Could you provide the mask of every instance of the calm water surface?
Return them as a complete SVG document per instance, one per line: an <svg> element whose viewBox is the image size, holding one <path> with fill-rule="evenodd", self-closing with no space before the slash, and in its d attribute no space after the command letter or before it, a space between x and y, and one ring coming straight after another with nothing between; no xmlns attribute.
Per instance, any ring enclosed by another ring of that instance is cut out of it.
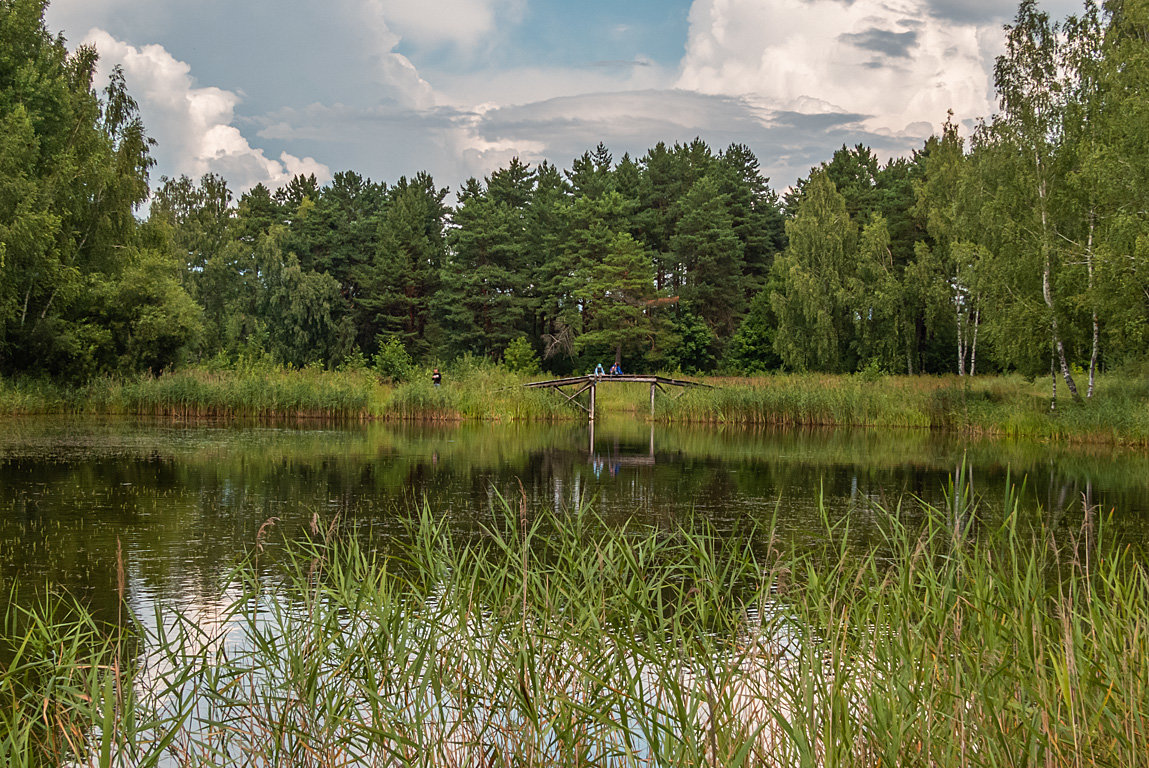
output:
<svg viewBox="0 0 1149 768"><path fill-rule="evenodd" d="M192 609L217 601L228 569L253 548L260 525L275 517L274 540L301 536L313 519L355 527L383 543L402 535L416 505L425 500L436 515L449 516L456 527L475 529L492 520L499 494L565 512L587 501L611 523L636 522L670 527L703 518L731 536L748 523L777 524L786 536L817 539L821 507L834 519L848 517L853 535L863 541L878 537L879 506L913 508L918 498L942 506L953 483L969 488L990 516L999 515L1007 487L1018 486L1026 508L1038 509L1055 531L1068 535L1081 524L1085 501L1101 509L1115 535L1141 541L1149 527L1149 456L1144 451L1091 447L1058 447L1022 442L971 442L923 431L764 431L603 420L592 435L587 425L374 425L345 427L281 427L127 422L120 420L5 420L0 431L0 603L16 583L23 595L61 586L89 601L97 612L115 615L117 546L123 554L131 605L147 613L156 601Z"/></svg>

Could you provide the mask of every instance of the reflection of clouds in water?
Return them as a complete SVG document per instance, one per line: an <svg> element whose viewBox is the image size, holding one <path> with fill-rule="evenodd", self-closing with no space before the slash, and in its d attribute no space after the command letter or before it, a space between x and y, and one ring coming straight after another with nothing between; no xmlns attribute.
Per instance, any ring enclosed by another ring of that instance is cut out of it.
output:
<svg viewBox="0 0 1149 768"><path fill-rule="evenodd" d="M150 595L146 589L132 588L136 596L133 607L137 620L146 633L145 647L142 658L143 673L137 680L146 688L153 688L157 682L178 671L177 659L190 659L199 656L210 657L243 649L246 629L235 613L242 607L245 596L242 589L234 585L221 590L208 591L203 588L204 580L198 573L187 573L162 597ZM160 640L178 640L179 655L175 656L163 649Z"/></svg>
<svg viewBox="0 0 1149 768"><path fill-rule="evenodd" d="M875 531L874 501L891 510L904 498L919 498L944 507L946 489L957 480L976 498L995 499L1008 480L1021 486L1024 507L1041 503L1053 522L1069 526L1079 517L1083 493L1104 510L1117 509L1109 528L1116 536L1143 539L1149 502L1149 458L1143 452L1014 442L964 441L926 432L747 430L600 420L592 452L603 461L597 476L588 460L587 424L490 426L382 425L343 429L223 428L73 419L17 422L0 437L0 526L0 541L20 542L0 554L4 569L32 581L56 583L113 615L115 540L122 536L139 613L150 621L151 599L162 596L171 607L206 602L228 567L250 547L259 525L271 515L283 519L279 530L288 539L303 531L316 509L326 522L335 515L384 537L401 536L413 504L428 503L462 530L490 521L495 488L517 504L520 478L530 503L562 512L589 502L609 523L664 524L705 517L723 531L748 521L777 521L781 531L817 531L822 512L851 519L851 532Z"/></svg>
<svg viewBox="0 0 1149 768"><path fill-rule="evenodd" d="M310 751L336 747L357 760L382 761L408 743L417 743L429 765L477 765L494 751L511 756L531 753L544 762L558 761L564 756L565 718L582 718L580 750L600 765L629 765L623 754L643 760L653 756L652 734L681 738L714 728L754 734L756 750L769 755L786 741L778 717L788 718L795 706L790 695L797 672L798 640L769 602L746 611L741 635L712 657L694 656L656 638L638 639L619 636L607 626L594 636L569 635L568 629L526 623L533 642L524 650L516 621L474 604L460 614L459 596L440 583L421 601L375 604L369 592L361 613L347 608L346 599L302 605L278 604L265 616L234 610L244 595L236 590L213 596L192 588L178 596L187 609L164 621L165 637L180 639L137 680L138 693L157 711L172 716L179 712L178 694L154 696L186 670L195 668L197 698L176 740L185 749L208 744L236 761L258 757L280 722ZM300 648L305 650L311 683L293 677ZM530 693L522 693L524 658L530 658ZM313 683L321 700L296 699ZM378 655L349 655L350 649L375 649ZM219 721L229 724L220 734L210 732ZM338 719L323 713L335 701Z"/></svg>

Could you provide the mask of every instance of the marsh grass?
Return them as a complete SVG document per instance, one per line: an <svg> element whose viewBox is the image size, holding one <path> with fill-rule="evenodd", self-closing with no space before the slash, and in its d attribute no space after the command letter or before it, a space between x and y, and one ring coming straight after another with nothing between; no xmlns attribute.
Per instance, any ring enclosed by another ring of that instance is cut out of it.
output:
<svg viewBox="0 0 1149 768"><path fill-rule="evenodd" d="M459 535L428 509L419 510L404 541L378 549L357 533L315 523L310 536L271 547L261 536L227 588L231 597L214 622L164 611L120 634L98 627L75 606L67 619L47 604L8 615L5 638L18 651L0 674L0 757L10 766L46 764L210 766L464 765L761 766L1143 766L1149 747L1149 590L1145 567L1131 552L1107 540L1097 510L1083 509L1080 531L1062 542L1009 500L991 516L959 489L943 510L912 503L884 514L884 539L870 548L851 545L847 521L824 521L823 545L799 548L763 530L720 538L703 523L675 529L609 527L588 509L560 513L503 501L482 534ZM118 666L126 637L143 645L131 664Z"/></svg>
<svg viewBox="0 0 1149 768"><path fill-rule="evenodd" d="M784 426L855 426L935 429L990 436L1031 437L1071 441L1146 444L1149 440L1149 392L1141 381L1113 377L1102 380L1092 401L1077 403L1067 399L1059 400L1056 410L1051 411L1046 382L1029 382L1018 376L965 377L895 376L879 377L793 374L750 378L707 378L714 388L689 390L681 399L659 399L657 417L667 421Z"/></svg>
<svg viewBox="0 0 1149 768"><path fill-rule="evenodd" d="M541 421L578 419L577 412L549 393L521 386L527 379L495 365L466 358L451 367L443 367L444 380L440 388L433 387L429 374L416 376L389 389L377 412L381 417L410 419L506 421L536 420Z"/></svg>
<svg viewBox="0 0 1149 768"><path fill-rule="evenodd" d="M367 369L332 371L315 368L291 369L265 363L233 368L193 368L126 379L102 378L74 388L45 381L0 381L0 414L15 415L80 413L164 417L183 419L208 418L243 419L323 419L345 421L380 419L462 420L467 419L495 421L572 419L576 413L545 393L522 388L523 379L496 366L468 361L449 371L443 387L433 388L429 374L414 373L408 381L393 384L383 382Z"/></svg>
<svg viewBox="0 0 1149 768"><path fill-rule="evenodd" d="M525 378L483 360L465 357L444 368L443 386L432 386L429 371L413 370L406 382L384 383L366 369L335 371L286 369L264 362L228 368L193 368L131 379L98 379L79 387L66 387L42 381L0 381L0 414L75 413L142 415L177 418L285 419L478 421L582 421L587 415L550 391L523 388ZM713 386L658 394L654 419L665 422L729 424L787 427L807 426L921 428L988 436L1025 437L1078 442L1149 444L1149 387L1140 380L1116 377L1101 378L1093 401L1078 403L1065 399L1051 412L1045 382L1029 382L1017 376L960 377L781 374L747 378L715 377L698 380ZM599 414L624 413L644 420L650 417L648 385L615 383L597 388Z"/></svg>
<svg viewBox="0 0 1149 768"><path fill-rule="evenodd" d="M233 370L187 369L163 374L126 379L96 379L79 387L68 387L44 381L26 382L3 382L0 386L0 412L10 414L74 413L153 416L179 418L273 418L294 419L307 418L360 419L369 416L378 397L376 380L370 374L359 371L294 370L266 365Z"/></svg>

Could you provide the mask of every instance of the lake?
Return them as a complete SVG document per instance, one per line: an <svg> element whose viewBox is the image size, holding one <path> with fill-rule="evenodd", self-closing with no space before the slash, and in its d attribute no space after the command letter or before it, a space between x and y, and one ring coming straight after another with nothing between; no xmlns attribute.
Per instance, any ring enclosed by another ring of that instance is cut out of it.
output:
<svg viewBox="0 0 1149 768"><path fill-rule="evenodd" d="M4 601L15 583L25 596L55 585L77 594L102 616L115 616L119 550L131 607L148 614L155 602L193 609L215 599L229 569L256 545L257 531L272 517L268 542L300 537L312 524L354 527L383 545L403 536L417 506L425 501L436 516L447 516L457 528L477 530L499 517L498 495L564 511L587 502L613 526L628 522L666 527L707 521L725 535L745 535L753 525L816 544L822 514L849 521L851 535L864 542L880 540L881 509L916 508L915 498L945 507L952 486L984 501L985 523L991 525L1010 486L1017 488L1025 510L1038 509L1056 535L1070 536L1080 525L1086 503L1100 509L1113 535L1140 541L1149 526L1149 456L1144 451L1100 446L1053 446L1021 441L974 441L928 431L760 430L646 423L619 417L600 421L593 432L587 424L370 424L353 426L193 424L86 418L8 419L0 436L0 596Z"/></svg>

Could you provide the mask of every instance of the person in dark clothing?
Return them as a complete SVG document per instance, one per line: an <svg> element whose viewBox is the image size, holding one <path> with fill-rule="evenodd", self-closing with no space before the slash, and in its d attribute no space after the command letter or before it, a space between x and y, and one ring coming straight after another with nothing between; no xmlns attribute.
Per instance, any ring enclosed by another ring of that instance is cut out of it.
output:
<svg viewBox="0 0 1149 768"><path fill-rule="evenodd" d="M432 380L435 387L440 387L441 383L442 376L438 368L434 368L432 375Z"/></svg>

